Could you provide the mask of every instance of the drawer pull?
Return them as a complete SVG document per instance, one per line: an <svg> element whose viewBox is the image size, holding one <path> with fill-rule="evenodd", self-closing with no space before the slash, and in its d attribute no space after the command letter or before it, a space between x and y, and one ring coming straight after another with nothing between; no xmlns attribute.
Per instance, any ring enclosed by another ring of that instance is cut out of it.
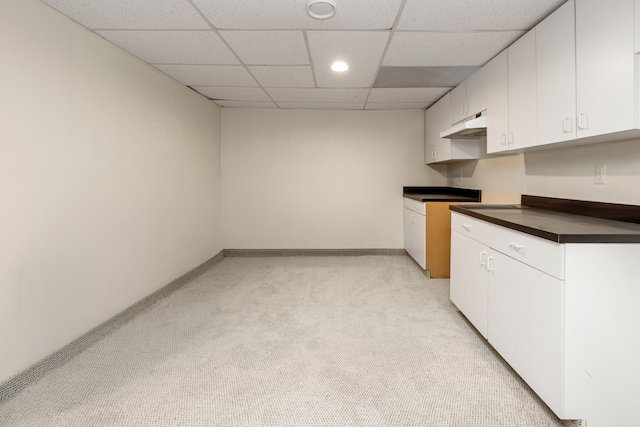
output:
<svg viewBox="0 0 640 427"><path fill-rule="evenodd" d="M487 260L486 252L482 251L481 253L480 251L480 264L484 266L486 266Z"/></svg>
<svg viewBox="0 0 640 427"><path fill-rule="evenodd" d="M466 224L462 224L462 227L466 230L464 231L470 232L471 230L471 226Z"/></svg>
<svg viewBox="0 0 640 427"><path fill-rule="evenodd" d="M509 243L509 246L517 251L521 252L522 251L524 250L524 246L523 245L519 245L515 243L511 242L513 243Z"/></svg>

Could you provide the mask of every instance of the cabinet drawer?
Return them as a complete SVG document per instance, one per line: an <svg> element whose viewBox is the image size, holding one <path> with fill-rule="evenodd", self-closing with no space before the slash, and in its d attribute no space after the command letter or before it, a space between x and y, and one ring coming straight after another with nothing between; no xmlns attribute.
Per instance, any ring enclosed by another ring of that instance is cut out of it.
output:
<svg viewBox="0 0 640 427"><path fill-rule="evenodd" d="M564 245L546 240L541 238L499 226L494 226L488 234L488 243L490 247L506 255L559 279L564 279L564 266L565 254Z"/></svg>
<svg viewBox="0 0 640 427"><path fill-rule="evenodd" d="M469 237L482 243L487 244L487 240L488 230L493 228L492 225L484 221L473 218L456 212L452 212L451 219L451 229Z"/></svg>
<svg viewBox="0 0 640 427"><path fill-rule="evenodd" d="M416 200L410 199L405 197L404 200L404 207L418 213L422 215L426 215L426 211L425 204L424 202L420 202Z"/></svg>

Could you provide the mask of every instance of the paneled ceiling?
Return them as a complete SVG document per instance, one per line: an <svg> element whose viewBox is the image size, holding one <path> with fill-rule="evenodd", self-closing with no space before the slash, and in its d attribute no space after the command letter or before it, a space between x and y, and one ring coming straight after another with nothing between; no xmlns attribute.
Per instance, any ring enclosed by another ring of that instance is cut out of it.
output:
<svg viewBox="0 0 640 427"><path fill-rule="evenodd" d="M224 107L256 108L421 109L427 107L560 6L565 0L336 0L336 14L330 19L318 20L309 16L306 10L307 0L41 0L62 13ZM329 66L338 59L346 62L350 68L344 73L333 72Z"/></svg>

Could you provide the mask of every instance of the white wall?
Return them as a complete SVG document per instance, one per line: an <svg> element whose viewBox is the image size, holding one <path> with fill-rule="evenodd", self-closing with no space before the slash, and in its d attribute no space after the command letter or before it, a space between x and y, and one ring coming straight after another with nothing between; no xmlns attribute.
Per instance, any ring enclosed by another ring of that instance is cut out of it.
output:
<svg viewBox="0 0 640 427"><path fill-rule="evenodd" d="M313 110L256 110L223 108L222 161L223 217L226 248L258 249L403 248L402 187L410 185L446 185L446 171L441 174L424 165L424 112L420 110L380 111Z"/></svg>
<svg viewBox="0 0 640 427"><path fill-rule="evenodd" d="M524 158L523 154L491 155L486 155L486 139L480 142L481 159L477 160L456 162L448 165L448 185L455 187L477 189L482 190L482 203L519 203L521 194L525 193L525 181Z"/></svg>
<svg viewBox="0 0 640 427"><path fill-rule="evenodd" d="M139 300L212 257L223 248L219 230L220 174L220 110L217 106L35 0L5 0L0 3L0 94L0 196L2 200L0 219L0 381L5 380Z"/></svg>
<svg viewBox="0 0 640 427"><path fill-rule="evenodd" d="M640 141L634 140L557 149L553 149L509 155L482 155L480 160L456 162L448 165L448 185L459 187L483 189L483 203L518 203L522 194L592 201L640 205ZM606 163L606 185L595 184L595 163Z"/></svg>
<svg viewBox="0 0 640 427"><path fill-rule="evenodd" d="M530 153L525 154L526 180L527 194L554 197L626 204L640 205L640 141L634 140L549 151ZM595 163L606 163L606 181L604 185L595 184Z"/></svg>

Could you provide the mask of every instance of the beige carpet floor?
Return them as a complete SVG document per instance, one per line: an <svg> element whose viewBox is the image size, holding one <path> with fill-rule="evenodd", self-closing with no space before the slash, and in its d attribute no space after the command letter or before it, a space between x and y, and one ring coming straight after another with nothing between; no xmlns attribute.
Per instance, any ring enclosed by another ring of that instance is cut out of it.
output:
<svg viewBox="0 0 640 427"><path fill-rule="evenodd" d="M444 426L557 426L580 425L558 420L538 398L477 333L450 302L448 280L428 280L411 259L404 256L226 258L173 293L147 307L141 313L0 405L0 426Z"/></svg>

